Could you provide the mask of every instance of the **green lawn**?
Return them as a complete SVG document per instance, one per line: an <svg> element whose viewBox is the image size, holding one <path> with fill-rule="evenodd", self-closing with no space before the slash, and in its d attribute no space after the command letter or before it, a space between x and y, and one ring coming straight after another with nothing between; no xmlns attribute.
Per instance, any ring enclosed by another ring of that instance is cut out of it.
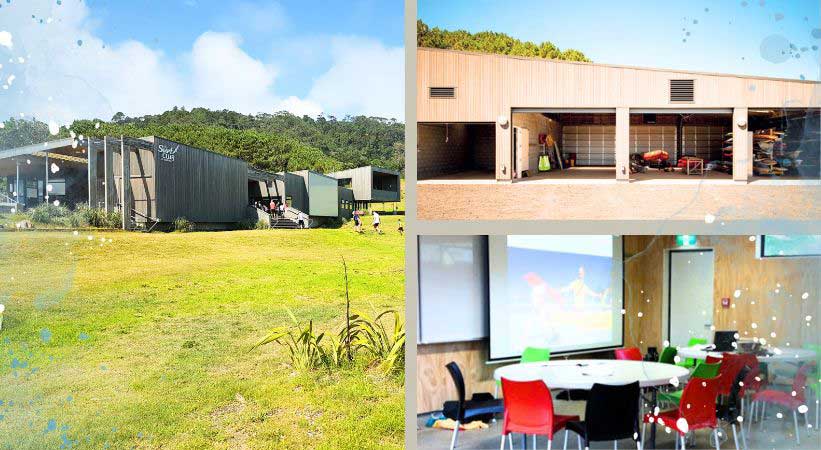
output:
<svg viewBox="0 0 821 450"><path fill-rule="evenodd" d="M344 321L344 295L341 256L348 262L353 307L370 310L399 309L404 317L404 240L396 233L396 216L384 216L385 235L354 234L351 223L340 229L151 234L112 232L0 232L0 303L7 305L0 337L0 448L221 448L225 449L292 448L400 448L404 442L404 380L364 367L337 372L298 372L289 367L283 352L276 344L250 351L250 347L272 327L289 323L286 306L301 320L313 319L315 327L336 332Z"/></svg>

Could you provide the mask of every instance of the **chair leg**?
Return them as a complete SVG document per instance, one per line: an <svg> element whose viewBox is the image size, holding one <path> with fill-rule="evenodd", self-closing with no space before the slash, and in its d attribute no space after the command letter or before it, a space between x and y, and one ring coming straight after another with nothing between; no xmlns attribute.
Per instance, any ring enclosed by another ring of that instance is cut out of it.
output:
<svg viewBox="0 0 821 450"><path fill-rule="evenodd" d="M459 429L460 424L458 420L457 422L456 420L454 430L452 437L450 448L451 450L455 449L457 441L457 437Z"/></svg>
<svg viewBox="0 0 821 450"><path fill-rule="evenodd" d="M552 439L548 438L548 443L547 450L552 450Z"/></svg>
<svg viewBox="0 0 821 450"><path fill-rule="evenodd" d="M764 424L767 404L766 402L762 401L761 403L760 424L760 430L763 431Z"/></svg>
<svg viewBox="0 0 821 450"><path fill-rule="evenodd" d="M613 446L614 450L618 450L618 441L616 440L614 440L614 442Z"/></svg>
<svg viewBox="0 0 821 450"><path fill-rule="evenodd" d="M582 450L581 437L581 435L577 435L578 450Z"/></svg>
<svg viewBox="0 0 821 450"><path fill-rule="evenodd" d="M502 433L501 439L500 450L504 450L505 436L507 435L503 434Z"/></svg>
<svg viewBox="0 0 821 450"><path fill-rule="evenodd" d="M795 430L796 444L800 445L799 427L798 424L797 414L796 410L793 410L793 414Z"/></svg>
<svg viewBox="0 0 821 450"><path fill-rule="evenodd" d="M643 422L642 424L640 440L641 444L641 450L643 450L645 441L645 434L646 426L646 422Z"/></svg>
<svg viewBox="0 0 821 450"><path fill-rule="evenodd" d="M752 423L754 422L756 415L756 411L758 403L758 402L751 401L750 408L750 416L748 420L748 432L752 433Z"/></svg>
<svg viewBox="0 0 821 450"><path fill-rule="evenodd" d="M508 437L509 450L513 450L513 434L511 433Z"/></svg>
<svg viewBox="0 0 821 450"><path fill-rule="evenodd" d="M720 446L718 432L718 428L714 428L716 429L713 429L714 440L715 442L716 450L720 450Z"/></svg>
<svg viewBox="0 0 821 450"><path fill-rule="evenodd" d="M681 450L686 450L686 447L685 436L683 435L680 436L681 444Z"/></svg>
<svg viewBox="0 0 821 450"><path fill-rule="evenodd" d="M567 450L568 435L569 431L565 428L564 433L564 441L563 450Z"/></svg>
<svg viewBox="0 0 821 450"><path fill-rule="evenodd" d="M732 423L731 425L733 433L734 442L735 444L736 450L740 450L739 445L736 427L735 423Z"/></svg>
<svg viewBox="0 0 821 450"><path fill-rule="evenodd" d="M740 431L742 439L742 442L744 450L748 450L748 445L746 439L746 434L744 430L743 421L740 425Z"/></svg>

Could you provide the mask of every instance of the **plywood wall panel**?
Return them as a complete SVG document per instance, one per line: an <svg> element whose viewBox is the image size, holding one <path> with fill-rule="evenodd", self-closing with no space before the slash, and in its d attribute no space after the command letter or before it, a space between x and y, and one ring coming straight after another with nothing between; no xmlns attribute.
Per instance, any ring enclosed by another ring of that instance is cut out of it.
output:
<svg viewBox="0 0 821 450"><path fill-rule="evenodd" d="M745 76L675 71L647 68L637 68L515 57L423 48L417 50L418 121L437 121L462 122L493 121L512 107L634 107L657 108L686 106L694 108L767 107L794 107L821 106L821 100L816 92L821 84L807 81L749 77ZM670 78L693 78L696 84L695 101L687 105L669 104L669 82ZM457 99L428 99L428 87L457 87Z"/></svg>

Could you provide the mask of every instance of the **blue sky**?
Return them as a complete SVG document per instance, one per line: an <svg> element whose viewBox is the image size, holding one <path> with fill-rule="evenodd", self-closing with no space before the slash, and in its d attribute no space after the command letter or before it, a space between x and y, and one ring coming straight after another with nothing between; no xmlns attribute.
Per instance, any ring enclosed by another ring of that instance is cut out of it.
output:
<svg viewBox="0 0 821 450"><path fill-rule="evenodd" d="M448 29L464 29L474 32L488 30L507 33L522 40L540 41L549 40L561 48L575 48L582 51L595 62L603 63L792 78L819 79L819 50L821 43L821 3L816 0L792 0L786 1L764 0L692 1L682 2L626 0L615 2L584 0L556 1L515 0L506 2L453 0L448 2L420 0L418 4L418 17L430 25ZM798 58L790 57L790 43L796 47L792 54L800 54Z"/></svg>
<svg viewBox="0 0 821 450"><path fill-rule="evenodd" d="M224 108L249 113L288 110L297 114L372 115L403 120L404 100L403 2L397 1L362 0L329 2L254 0L226 1L202 0L0 0L0 78L0 119L12 116L36 117L62 124L77 118L109 118L118 110L132 116L161 112L173 106Z"/></svg>

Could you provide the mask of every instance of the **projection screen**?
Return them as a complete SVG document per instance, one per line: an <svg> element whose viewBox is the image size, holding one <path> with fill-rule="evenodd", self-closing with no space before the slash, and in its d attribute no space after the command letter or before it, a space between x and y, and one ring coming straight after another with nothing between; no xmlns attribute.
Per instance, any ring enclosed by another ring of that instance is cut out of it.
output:
<svg viewBox="0 0 821 450"><path fill-rule="evenodd" d="M623 281L622 241L620 236L526 235L506 236L490 236L488 240L490 297L489 320L491 361L518 358L526 346L549 348L552 354L580 353L623 346Z"/></svg>

